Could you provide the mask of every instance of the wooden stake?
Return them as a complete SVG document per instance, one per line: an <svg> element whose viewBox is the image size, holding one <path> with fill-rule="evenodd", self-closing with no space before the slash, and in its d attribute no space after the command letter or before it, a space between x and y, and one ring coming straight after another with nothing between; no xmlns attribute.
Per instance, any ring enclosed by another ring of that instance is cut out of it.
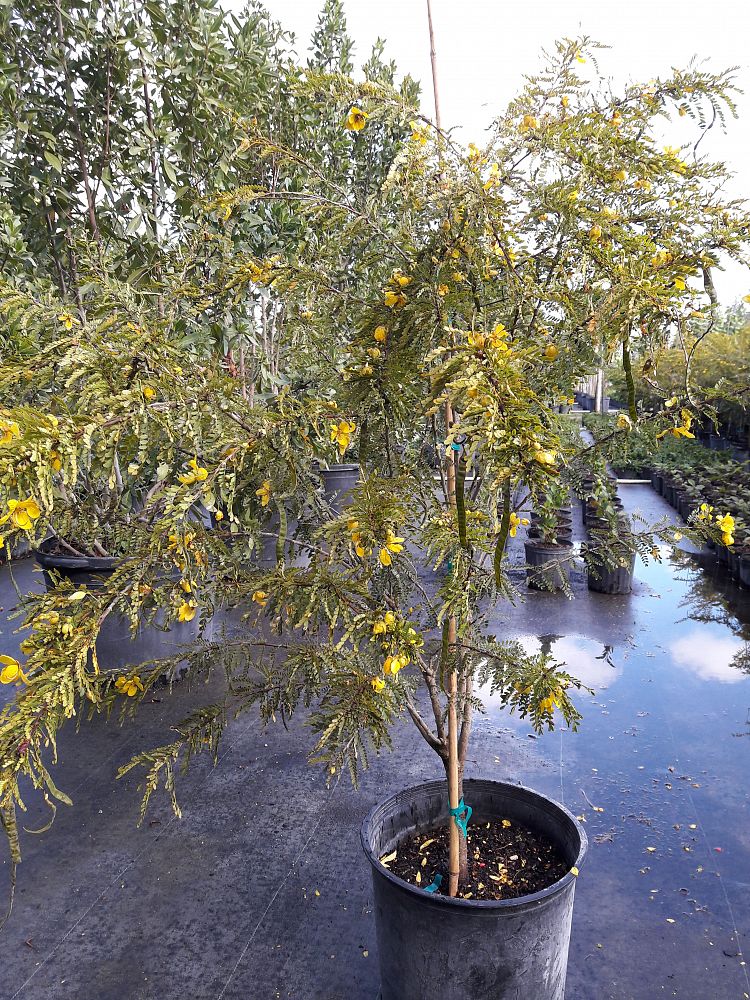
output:
<svg viewBox="0 0 750 1000"><path fill-rule="evenodd" d="M450 672L448 686L448 795L450 809L457 809L459 802L459 779L457 701L458 679L455 667ZM460 832L452 815L449 822L449 872L448 895L455 896L458 890L460 863ZM431 64L436 126L440 131L441 123L433 24L430 0L426 0L427 8ZM452 452L446 458L446 489L448 505L455 509L456 505L456 471L454 458ZM456 650L456 619L452 615L448 622L448 653L455 658ZM453 412L450 402L446 402L444 412L447 433L453 424Z"/></svg>

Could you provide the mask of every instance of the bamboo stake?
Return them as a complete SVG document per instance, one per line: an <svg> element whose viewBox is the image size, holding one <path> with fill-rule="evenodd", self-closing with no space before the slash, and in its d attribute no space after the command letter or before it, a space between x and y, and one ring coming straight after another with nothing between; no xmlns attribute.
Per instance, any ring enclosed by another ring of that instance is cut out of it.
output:
<svg viewBox="0 0 750 1000"><path fill-rule="evenodd" d="M448 686L448 790L449 806L453 811L459 806L459 777L457 709L458 681L455 666L450 672ZM449 822L449 868L448 895L452 897L457 894L460 868L460 833L452 815ZM431 0L426 0L436 127L440 130L441 126L436 57L431 5ZM446 455L446 487L447 501L450 507L456 509L456 471L453 453ZM447 646L449 655L456 656L456 616L450 616L447 627ZM453 423L452 405L447 401L444 409L447 434Z"/></svg>

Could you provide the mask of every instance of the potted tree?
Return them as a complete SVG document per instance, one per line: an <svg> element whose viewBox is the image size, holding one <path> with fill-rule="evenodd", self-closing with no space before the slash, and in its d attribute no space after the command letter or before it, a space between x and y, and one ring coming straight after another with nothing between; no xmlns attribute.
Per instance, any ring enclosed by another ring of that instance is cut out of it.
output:
<svg viewBox="0 0 750 1000"><path fill-rule="evenodd" d="M524 545L527 567L527 582L532 589L552 591L564 590L568 588L569 563L572 549L572 523L569 504L569 487L562 483L553 483L548 489L546 494L537 507L537 514Z"/></svg>
<svg viewBox="0 0 750 1000"><path fill-rule="evenodd" d="M701 197L685 197L685 185L715 184L718 166L685 165L675 151L655 152L648 129L665 108L726 96L727 80L692 71L620 96L590 94L576 73L586 42L560 44L556 57L498 120L487 149L459 149L387 86L335 77L296 82L299 95L312 95L335 119L352 155L401 134L386 179L378 190L342 191L310 150L303 200L283 176L300 170L301 154L247 122L246 144L274 158L274 186L251 185L223 195L216 206L226 218L249 203L303 202L308 236L284 256L223 260L210 292L262 279L283 299L289 316L315 303L315 331L294 330L294 347L306 359L324 336L331 349L312 386L249 405L227 374L200 362L159 382L172 433L190 404L191 456L179 453L171 436L151 439L157 469L166 464L167 500L149 539L155 552L168 551L171 533L196 607L207 604L209 583L225 603L242 606L254 620L250 634L210 645L190 659L194 673L223 661L228 677L226 701L193 713L170 743L138 754L125 769L145 767L144 805L162 782L171 790L179 760L216 746L230 712L256 707L265 721L315 703L308 720L318 738L312 756L333 775L346 767L356 781L370 751L388 747L390 729L405 713L434 752L441 779L389 796L364 821L361 840L373 873L383 1000L426 1000L439 987L452 1000L526 995L545 1000L563 998L573 895L587 845L584 831L564 807L515 783L466 777L473 711L486 690L541 731L561 719L574 728L580 717L571 695L580 684L547 654L531 655L492 628L492 607L516 592L507 541L517 533L526 497L548 496L562 475L592 449L550 405L598 367L602 354L621 353L632 384L631 346L654 366L675 310L693 308L684 277L706 261L705 235L739 253L748 219L734 210L705 216ZM104 712L123 701L134 712L154 680L154 671L117 678L66 657L69 638L38 604L31 618L34 645L26 664L8 664L2 680L18 685L17 699L0 729L3 822L17 856L18 782L25 777L54 794L38 730L29 724L44 704L46 732L55 732L81 700ZM187 543L185 513L196 498L241 532L248 521L238 485L252 481L262 500L308 489L311 456L332 440L359 447L360 479L343 511L313 529L303 566L231 567L211 531L196 531ZM172 289L184 323L194 319L206 291L204 270L197 266ZM113 407L99 396L88 410L108 454L112 449ZM664 407L655 419L668 431L686 427L685 414ZM153 573L128 565L121 569L139 586L150 586ZM100 610L106 595L77 598L68 590L68 603ZM595 142L603 169L592 170L579 152ZM448 568L427 587L418 563ZM170 340L159 327L151 332L145 356ZM633 388L628 395L630 420L638 421ZM262 622L277 633L268 643ZM433 454L442 458L436 482Z"/></svg>

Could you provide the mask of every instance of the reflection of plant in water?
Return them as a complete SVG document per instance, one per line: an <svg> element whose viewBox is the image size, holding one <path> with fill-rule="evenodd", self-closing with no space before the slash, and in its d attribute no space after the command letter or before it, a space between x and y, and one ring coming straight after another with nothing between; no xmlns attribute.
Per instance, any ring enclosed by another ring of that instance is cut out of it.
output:
<svg viewBox="0 0 750 1000"><path fill-rule="evenodd" d="M594 658L598 660L603 660L608 663L611 667L616 668L616 664L612 661L612 656L615 647L611 645L603 645L603 652L598 656Z"/></svg>
<svg viewBox="0 0 750 1000"><path fill-rule="evenodd" d="M678 606L688 612L676 624L687 621L720 624L745 643L732 657L731 665L750 675L750 602L737 588L727 574L708 573L701 554L675 549L671 556L671 560L680 573L677 578L686 585L685 595Z"/></svg>

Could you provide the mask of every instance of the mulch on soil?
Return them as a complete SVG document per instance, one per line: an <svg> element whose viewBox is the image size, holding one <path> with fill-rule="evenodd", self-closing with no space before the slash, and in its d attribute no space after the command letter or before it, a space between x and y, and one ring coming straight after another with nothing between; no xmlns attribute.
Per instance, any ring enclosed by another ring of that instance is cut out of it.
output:
<svg viewBox="0 0 750 1000"><path fill-rule="evenodd" d="M459 887L459 898L480 900L504 900L532 894L552 885L566 874L569 868L556 846L544 836L507 819L469 823L467 840L468 860L468 877ZM438 830L408 838L401 842L396 850L379 859L396 876L423 889L432 884L436 875L443 875L438 893L446 895L448 887L448 829L444 827Z"/></svg>

